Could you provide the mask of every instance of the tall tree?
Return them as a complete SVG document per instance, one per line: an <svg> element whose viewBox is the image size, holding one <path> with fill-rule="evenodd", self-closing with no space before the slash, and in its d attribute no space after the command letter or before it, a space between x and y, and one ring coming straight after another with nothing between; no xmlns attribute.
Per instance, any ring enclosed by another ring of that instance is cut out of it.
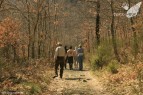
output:
<svg viewBox="0 0 143 95"><path fill-rule="evenodd" d="M133 45L134 49L133 47L134 51L134 58L136 59L138 52L138 47L139 49L138 45L137 36L136 30L134 26L136 23L134 22L134 18L132 16L130 19L131 24L131 28L133 33L134 40L132 41L134 41ZM128 0L129 5L129 9L131 5L131 2L132 1Z"/></svg>
<svg viewBox="0 0 143 95"><path fill-rule="evenodd" d="M4 1L5 0L1 0L0 3L0 8L1 8Z"/></svg>
<svg viewBox="0 0 143 95"><path fill-rule="evenodd" d="M111 30L112 40L114 52L116 58L120 63L120 58L118 53L117 46L116 38L115 31L115 26L114 28L115 24L115 20L114 11L114 6L113 8L114 4L114 1L112 0L111 1L110 5L111 3L111 11L112 15L111 26Z"/></svg>
<svg viewBox="0 0 143 95"><path fill-rule="evenodd" d="M96 29L96 33L97 47L98 47L100 43L100 0L97 0L96 3L96 13L97 11L96 16L96 28L95 31Z"/></svg>

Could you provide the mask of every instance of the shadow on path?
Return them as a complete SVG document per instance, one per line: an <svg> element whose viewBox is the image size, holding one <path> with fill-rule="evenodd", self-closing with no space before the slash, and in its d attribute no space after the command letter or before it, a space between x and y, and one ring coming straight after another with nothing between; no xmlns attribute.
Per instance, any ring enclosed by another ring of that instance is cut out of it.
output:
<svg viewBox="0 0 143 95"><path fill-rule="evenodd" d="M77 68L75 68L72 70L69 71L82 71L80 72L85 71L90 71L90 69L88 68L82 69L84 70L80 70ZM64 70L68 70L70 69L66 69Z"/></svg>
<svg viewBox="0 0 143 95"><path fill-rule="evenodd" d="M65 78L65 80L79 80L84 79L86 78Z"/></svg>

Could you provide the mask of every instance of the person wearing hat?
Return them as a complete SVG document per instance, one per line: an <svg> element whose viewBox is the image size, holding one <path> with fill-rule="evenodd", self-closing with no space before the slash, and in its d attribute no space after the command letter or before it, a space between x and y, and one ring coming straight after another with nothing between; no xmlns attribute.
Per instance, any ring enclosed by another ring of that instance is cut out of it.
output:
<svg viewBox="0 0 143 95"><path fill-rule="evenodd" d="M80 44L77 50L77 55L79 66L79 70L82 71L83 69L83 63L84 55L84 51L81 45Z"/></svg>
<svg viewBox="0 0 143 95"><path fill-rule="evenodd" d="M58 45L56 49L55 50L54 61L55 59L55 76L52 78L58 77L58 68L60 64L60 78L64 77L63 76L64 65L65 59L65 50L61 43L59 42L56 44Z"/></svg>

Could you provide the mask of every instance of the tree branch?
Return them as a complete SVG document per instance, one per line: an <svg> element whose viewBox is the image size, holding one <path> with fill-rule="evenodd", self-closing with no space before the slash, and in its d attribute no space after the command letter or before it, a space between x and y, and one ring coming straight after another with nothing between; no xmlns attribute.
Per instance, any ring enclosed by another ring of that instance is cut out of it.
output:
<svg viewBox="0 0 143 95"><path fill-rule="evenodd" d="M1 0L0 3L0 8L1 8L4 1L5 0Z"/></svg>

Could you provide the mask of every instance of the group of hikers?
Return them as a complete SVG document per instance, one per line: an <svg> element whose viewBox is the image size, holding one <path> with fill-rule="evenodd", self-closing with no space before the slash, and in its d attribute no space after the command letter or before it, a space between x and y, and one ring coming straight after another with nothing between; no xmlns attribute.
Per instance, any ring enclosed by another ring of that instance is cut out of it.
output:
<svg viewBox="0 0 143 95"><path fill-rule="evenodd" d="M55 50L54 61L55 59L55 76L52 78L58 77L58 68L60 65L60 78L64 77L63 76L64 67L66 70L67 68L67 64L69 64L69 69L72 70L73 70L73 65L74 63L74 67L80 71L84 70L83 69L83 63L84 55L84 51L81 44L80 46L79 44L78 48L73 49L73 48L71 45L68 49L67 46L63 47L62 43L58 42L57 44L57 48Z"/></svg>

